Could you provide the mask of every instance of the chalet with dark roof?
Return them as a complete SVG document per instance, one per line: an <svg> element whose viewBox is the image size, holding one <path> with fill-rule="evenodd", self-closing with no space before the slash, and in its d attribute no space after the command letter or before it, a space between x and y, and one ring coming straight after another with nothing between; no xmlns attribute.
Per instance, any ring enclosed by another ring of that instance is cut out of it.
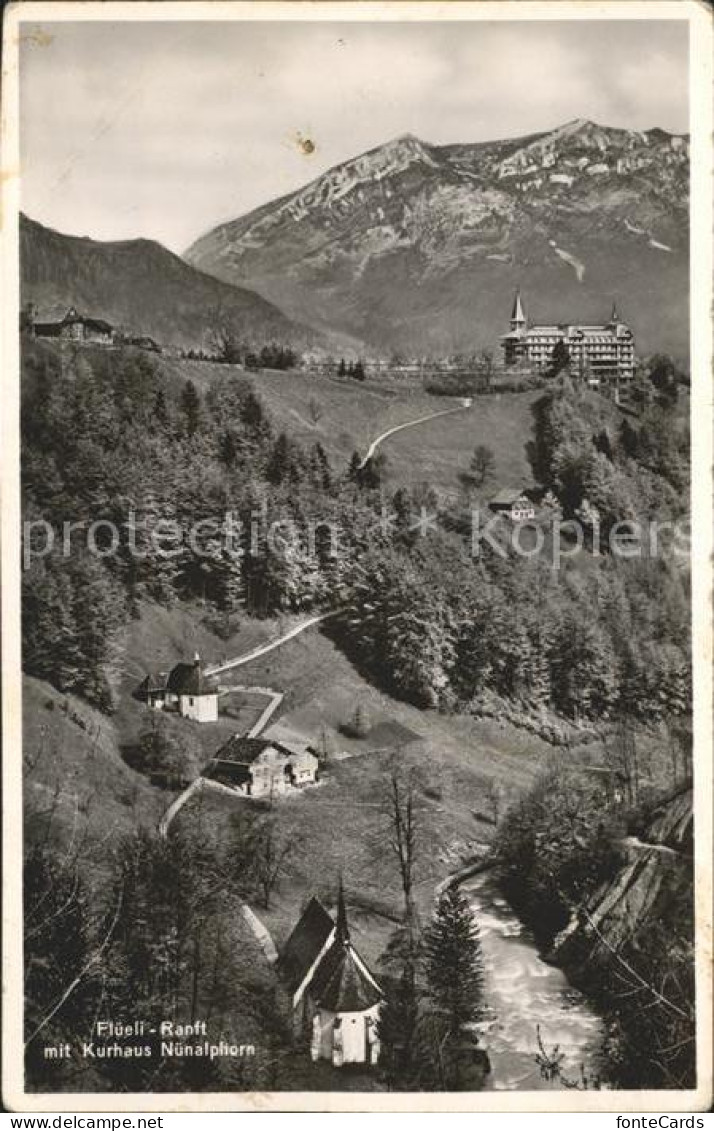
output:
<svg viewBox="0 0 714 1131"><path fill-rule="evenodd" d="M297 1022L309 1031L311 1056L314 1061L323 1059L338 1067L350 1064L376 1065L379 1055L377 1025L383 997L381 988L352 943L347 918L343 889L340 883L336 920L316 897L311 899L279 956L277 969L292 994L292 1002Z"/></svg>
<svg viewBox="0 0 714 1131"><path fill-rule="evenodd" d="M74 307L70 307L60 319L44 320L39 317L36 307L29 303L23 314L23 326L32 334L37 337L59 338L60 340L102 345L112 345L115 338L115 328L107 321L79 313Z"/></svg>
<svg viewBox="0 0 714 1131"><path fill-rule="evenodd" d="M515 522L530 521L535 517L536 509L533 501L523 488L504 488L490 500L489 507L494 514L504 515Z"/></svg>
<svg viewBox="0 0 714 1131"><path fill-rule="evenodd" d="M318 759L309 748L288 747L273 739L233 735L217 752L202 772L203 777L216 781L252 798L271 797L284 794L292 789L314 783L317 779Z"/></svg>

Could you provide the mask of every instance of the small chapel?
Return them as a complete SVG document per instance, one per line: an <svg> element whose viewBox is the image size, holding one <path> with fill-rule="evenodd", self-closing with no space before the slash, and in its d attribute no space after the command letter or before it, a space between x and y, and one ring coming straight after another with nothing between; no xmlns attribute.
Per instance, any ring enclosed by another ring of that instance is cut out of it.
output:
<svg viewBox="0 0 714 1131"><path fill-rule="evenodd" d="M377 1026L383 996L381 988L351 942L343 889L340 881L336 920L316 897L311 898L279 956L278 969L292 994L292 1004L296 1022L309 1036L312 1061L327 1060L336 1068L352 1064L375 1065L379 1057Z"/></svg>

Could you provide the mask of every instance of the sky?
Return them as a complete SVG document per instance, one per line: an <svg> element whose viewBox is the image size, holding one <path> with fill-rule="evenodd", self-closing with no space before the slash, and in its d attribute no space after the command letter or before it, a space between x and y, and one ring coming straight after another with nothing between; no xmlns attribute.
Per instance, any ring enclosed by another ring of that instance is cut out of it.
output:
<svg viewBox="0 0 714 1131"><path fill-rule="evenodd" d="M61 231L103 239L154 238L180 254L205 230L302 186L332 166L407 132L433 143L467 142L522 135L555 127L578 117L617 127L688 132L687 25L684 21L521 21L432 23L262 22L22 23L21 72L21 206L29 216Z"/></svg>

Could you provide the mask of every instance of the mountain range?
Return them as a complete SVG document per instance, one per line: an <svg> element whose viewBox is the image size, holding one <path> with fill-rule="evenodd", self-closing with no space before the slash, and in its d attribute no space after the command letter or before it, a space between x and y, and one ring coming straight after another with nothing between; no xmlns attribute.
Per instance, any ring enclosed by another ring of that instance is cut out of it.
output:
<svg viewBox="0 0 714 1131"><path fill-rule="evenodd" d="M292 319L324 331L342 331L379 352L442 353L492 346L506 329L514 288L521 287L528 316L534 321L604 322L615 299L625 320L632 326L640 353L666 350L683 360L688 354L688 226L689 138L656 129L642 131L608 128L579 118L557 129L521 138L471 144L431 145L409 134L328 170L303 188L209 231L184 253L191 265L232 285L250 288L279 307Z"/></svg>
<svg viewBox="0 0 714 1131"><path fill-rule="evenodd" d="M115 327L140 335L149 335L161 343L187 348L213 348L218 331L228 330L243 339L259 344L274 341L302 348L325 345L325 336L287 317L269 301L247 289L229 284L196 269L155 241L144 239L108 242L61 234L21 215L20 229L21 303L35 302L41 317L62 316L71 305L83 313L108 319Z"/></svg>

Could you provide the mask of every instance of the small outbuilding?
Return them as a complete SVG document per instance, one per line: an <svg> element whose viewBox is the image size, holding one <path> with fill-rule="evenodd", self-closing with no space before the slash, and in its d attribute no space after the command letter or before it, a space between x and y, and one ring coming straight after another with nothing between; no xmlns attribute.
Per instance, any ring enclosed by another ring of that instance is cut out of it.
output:
<svg viewBox="0 0 714 1131"><path fill-rule="evenodd" d="M166 706L167 696L167 690L168 672L149 672L136 690L135 696L152 709L162 710Z"/></svg>

